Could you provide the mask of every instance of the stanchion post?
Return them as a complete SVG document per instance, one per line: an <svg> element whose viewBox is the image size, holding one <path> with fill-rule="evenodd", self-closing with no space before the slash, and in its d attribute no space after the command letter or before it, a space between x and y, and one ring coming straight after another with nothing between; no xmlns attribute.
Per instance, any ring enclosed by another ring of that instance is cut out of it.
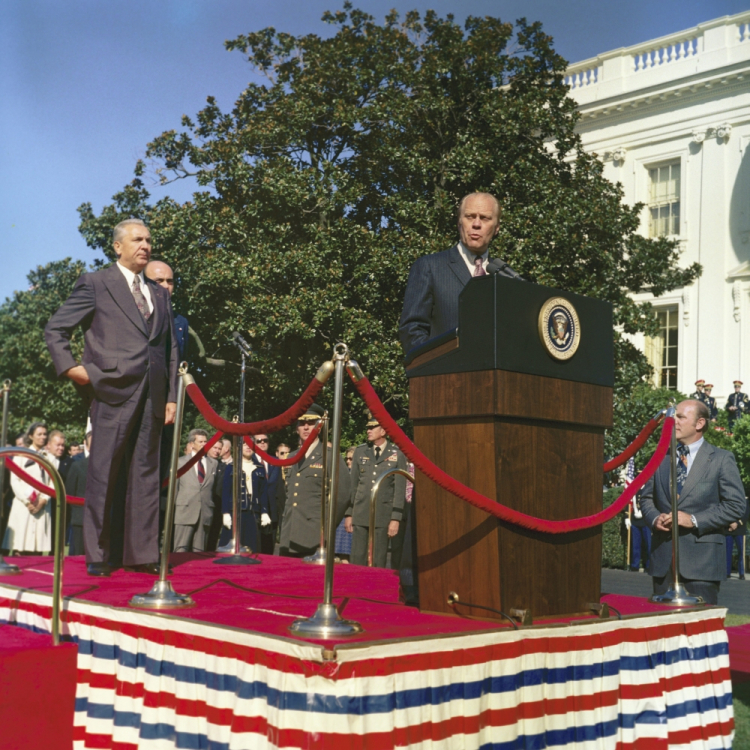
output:
<svg viewBox="0 0 750 750"><path fill-rule="evenodd" d="M316 564L325 564L327 551L326 536L326 530L327 508L330 514L329 492L328 453L328 417L326 412L323 418L323 424L319 434L322 441L322 464L321 501L321 520L320 543L318 550L313 554L302 558L306 562Z"/></svg>
<svg viewBox="0 0 750 750"><path fill-rule="evenodd" d="M668 604L674 606L690 606L706 604L701 596L694 596L689 593L679 579L679 538L677 485L676 474L677 456L675 423L673 424L671 437L670 452L670 481L672 524L672 566L674 578L672 588L662 594L654 594L650 600L655 603ZM667 417L675 417L676 410L674 405L667 410Z"/></svg>
<svg viewBox="0 0 750 750"><path fill-rule="evenodd" d="M414 483L416 477L403 469L395 468L387 471L380 475L376 480L371 490L369 516L368 543L368 553L367 558L369 567L373 567L374 561L374 538L376 507L376 500L381 484L386 477L398 474L403 476L409 481Z"/></svg>
<svg viewBox="0 0 750 750"><path fill-rule="evenodd" d="M168 567L174 521L178 458L179 458L186 388L188 384L194 384L194 379L187 373L187 362L182 362L179 369L180 376L178 388L174 429L172 447L163 542L160 564L160 573L159 578L150 591L144 594L136 595L131 598L129 605L136 608L159 609L184 608L193 606L194 602L190 596L178 594L174 591L171 582L167 580Z"/></svg>
<svg viewBox="0 0 750 750"><path fill-rule="evenodd" d="M324 598L312 617L295 620L289 629L292 633L306 637L319 638L328 638L352 635L362 632L363 628L359 623L342 619L332 601L334 561L334 554L327 554L325 565ZM332 428L332 462L330 500L326 535L329 547L335 535L336 506L339 486L340 454L340 446L343 400L343 378L344 366L349 354L346 345L339 343L334 348L335 383Z"/></svg>
<svg viewBox="0 0 750 750"><path fill-rule="evenodd" d="M8 421L9 405L9 395L11 384L11 380L5 380L2 387L3 398L2 413L2 426L0 440L0 448L5 448L7 444ZM18 566L9 564L0 555L0 575L15 575L21 572ZM4 513L4 507L2 494L4 489L5 464L4 459L0 461L0 527Z"/></svg>
<svg viewBox="0 0 750 750"><path fill-rule="evenodd" d="M65 523L57 523L53 542L54 562L52 601L51 632L54 646L58 645L60 641L60 608L62 596L62 574L64 550L64 539ZM63 481L57 469L45 458L35 451L25 448L0 446L0 464L4 464L5 456L22 456L37 463L49 474L52 479L55 496L57 518L64 518L64 509L66 501L66 495Z"/></svg>

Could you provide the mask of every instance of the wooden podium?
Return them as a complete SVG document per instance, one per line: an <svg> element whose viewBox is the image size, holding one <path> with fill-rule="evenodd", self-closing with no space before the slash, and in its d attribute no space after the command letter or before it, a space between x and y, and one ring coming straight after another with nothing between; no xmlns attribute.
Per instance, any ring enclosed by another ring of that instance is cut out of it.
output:
<svg viewBox="0 0 750 750"><path fill-rule="evenodd" d="M414 442L431 460L460 482L512 509L543 519L565 520L594 514L602 509L604 429L612 426L613 346L612 312L610 304L559 290L496 276L471 279L459 297L459 330L439 337L410 352L406 362L410 385L410 415L414 423ZM534 618L586 612L600 599L601 557L601 527L560 535L543 534L502 522L448 493L417 471L415 497L419 599L422 611L449 612L448 594L455 591L461 600L509 613L511 609L528 610ZM487 610L462 606L460 612L481 617L503 617ZM563 350L578 336L575 354ZM568 320L568 344L564 337L565 315ZM562 334L553 339L558 319Z"/></svg>

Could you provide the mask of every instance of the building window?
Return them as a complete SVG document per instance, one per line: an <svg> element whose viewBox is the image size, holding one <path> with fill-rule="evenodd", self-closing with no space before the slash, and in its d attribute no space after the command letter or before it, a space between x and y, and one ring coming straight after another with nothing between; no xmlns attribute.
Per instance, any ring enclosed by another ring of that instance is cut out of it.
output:
<svg viewBox="0 0 750 750"><path fill-rule="evenodd" d="M650 189L649 207L650 217L649 236L653 238L667 236L676 236L680 234L679 224L680 212L680 181L681 167L678 161L649 169Z"/></svg>
<svg viewBox="0 0 750 750"><path fill-rule="evenodd" d="M646 337L646 356L654 371L652 383L656 386L677 390L678 335L678 311L676 307L654 311L660 328L656 337Z"/></svg>

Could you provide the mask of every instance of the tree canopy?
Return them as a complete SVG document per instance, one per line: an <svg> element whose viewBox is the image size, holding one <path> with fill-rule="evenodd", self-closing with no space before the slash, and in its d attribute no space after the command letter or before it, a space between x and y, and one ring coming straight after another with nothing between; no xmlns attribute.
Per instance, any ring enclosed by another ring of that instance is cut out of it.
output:
<svg viewBox="0 0 750 750"><path fill-rule="evenodd" d="M111 228L124 217L139 216L150 225L157 254L173 266L180 281L173 301L200 335L209 354L232 360L231 330L240 330L256 351L248 389L247 417L267 417L290 405L338 340L346 342L393 415L405 421L409 399L396 331L409 267L418 256L448 248L456 239L456 209L461 196L478 189L496 195L502 208L501 231L490 250L532 281L611 301L614 308L619 399L624 399L649 366L621 334L654 330L653 313L629 295L647 289L657 295L692 282L700 271L697 265L680 270L675 243L646 239L638 233L641 206L624 206L620 187L604 179L600 160L584 152L575 129L578 114L563 79L567 64L538 23L469 17L462 28L451 16L389 13L382 24L346 2L342 11L324 14L332 34L295 36L269 28L226 41L226 49L242 54L266 82L249 84L228 113L210 96L201 112L152 140L133 180L97 216L89 203L80 206L81 230L88 244L111 258ZM192 176L201 188L183 205L168 198L152 204L145 180L150 169L163 184ZM231 366L199 380L211 401L231 411L239 371ZM346 440L363 433L364 408L359 403L347 411ZM621 450L632 435L623 434L611 451Z"/></svg>

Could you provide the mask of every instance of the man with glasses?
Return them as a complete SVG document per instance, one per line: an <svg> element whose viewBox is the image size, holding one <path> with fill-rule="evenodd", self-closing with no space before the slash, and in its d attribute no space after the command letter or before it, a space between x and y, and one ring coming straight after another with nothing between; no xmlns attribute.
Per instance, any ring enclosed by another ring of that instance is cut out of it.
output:
<svg viewBox="0 0 750 750"><path fill-rule="evenodd" d="M323 475L323 445L317 438L304 454L299 455L297 463L291 467L286 482L286 494L280 534L280 552L281 556L302 557L314 554L320 546L321 516L321 498ZM349 501L350 487L349 473L342 458L337 455L339 478L338 491L334 510L336 527L341 521ZM325 411L314 403L297 421L297 431L301 444L307 439ZM333 464L333 455L328 450L328 469L330 473Z"/></svg>
<svg viewBox="0 0 750 750"><path fill-rule="evenodd" d="M254 451L252 458L258 469L262 471L262 481L258 481L258 489L261 513L258 523L260 534L260 553L273 555L279 516L277 506L277 486L281 477L280 467L271 465ZM267 434L257 434L253 436L254 443L267 454L269 446L269 440Z"/></svg>

